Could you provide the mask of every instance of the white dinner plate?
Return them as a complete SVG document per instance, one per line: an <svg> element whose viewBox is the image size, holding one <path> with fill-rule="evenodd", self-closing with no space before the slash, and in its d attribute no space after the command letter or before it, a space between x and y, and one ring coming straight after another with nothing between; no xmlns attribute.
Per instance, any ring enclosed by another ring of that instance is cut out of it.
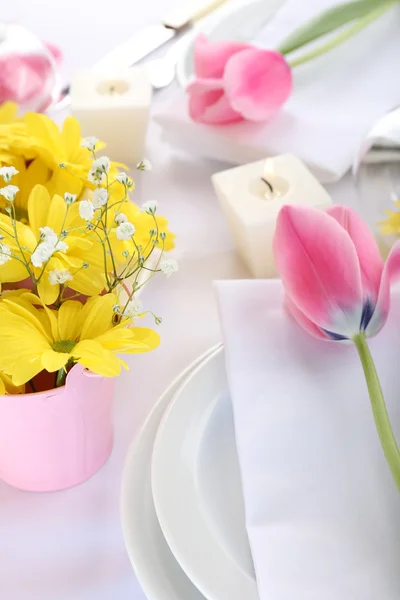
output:
<svg viewBox="0 0 400 600"><path fill-rule="evenodd" d="M198 26L193 29L185 38L185 42L179 47L180 57L177 62L176 73L178 83L185 88L194 75L193 62L193 52L195 39L200 32L205 34L212 40L232 40L250 42L286 0L229 0L225 4Z"/></svg>
<svg viewBox="0 0 400 600"><path fill-rule="evenodd" d="M174 558L164 538L155 513L151 487L151 458L154 440L160 420L172 397L195 367L218 349L219 345L208 351L188 367L169 387L158 401L144 425L139 435L130 446L123 471L121 497L121 514L123 531L128 554L141 586L149 600L204 600L204 598L187 577Z"/></svg>
<svg viewBox="0 0 400 600"><path fill-rule="evenodd" d="M152 463L152 478L153 496L157 515L164 535L176 559L196 586L208 600L259 600L246 529L242 493L231 406L225 373L224 354L222 349L204 362L189 376L172 401L160 424L154 445Z"/></svg>

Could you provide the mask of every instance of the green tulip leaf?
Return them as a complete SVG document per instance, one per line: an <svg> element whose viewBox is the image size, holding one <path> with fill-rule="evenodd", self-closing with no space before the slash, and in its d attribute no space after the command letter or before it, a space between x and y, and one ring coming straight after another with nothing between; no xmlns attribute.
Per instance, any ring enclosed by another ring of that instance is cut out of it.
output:
<svg viewBox="0 0 400 600"><path fill-rule="evenodd" d="M366 17L369 13L385 6L393 4L400 0L355 0L350 2L337 5L325 11L296 30L283 41L278 49L282 54L286 55L307 44L345 25L350 22Z"/></svg>

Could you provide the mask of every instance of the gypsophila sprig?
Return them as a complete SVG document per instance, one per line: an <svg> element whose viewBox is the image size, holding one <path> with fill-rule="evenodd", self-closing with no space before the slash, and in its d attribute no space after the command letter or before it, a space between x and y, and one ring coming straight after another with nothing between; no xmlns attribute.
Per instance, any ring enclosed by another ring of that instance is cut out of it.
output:
<svg viewBox="0 0 400 600"><path fill-rule="evenodd" d="M150 171L152 168L152 166L149 160L145 158L146 159L144 159L136 165L137 170L142 171Z"/></svg>
<svg viewBox="0 0 400 600"><path fill-rule="evenodd" d="M51 285L63 284L73 279L73 277L69 270L61 270L55 269L51 271L50 270L48 277L49 281Z"/></svg>
<svg viewBox="0 0 400 600"><path fill-rule="evenodd" d="M110 167L110 161L109 157L105 156L103 156L98 158L93 161L91 169L97 172L102 173L107 173Z"/></svg>
<svg viewBox="0 0 400 600"><path fill-rule="evenodd" d="M15 198L17 193L19 192L19 188L17 186L13 185L8 185L0 189L0 194L10 202L13 202Z"/></svg>
<svg viewBox="0 0 400 600"><path fill-rule="evenodd" d="M93 136L89 136L89 137L84 138L81 143L81 147L87 148L90 152L94 152L97 144L98 144L99 140L97 137Z"/></svg>
<svg viewBox="0 0 400 600"><path fill-rule="evenodd" d="M156 213L158 206L158 202L154 200L152 201L148 201L141 205L141 211L153 215Z"/></svg>
<svg viewBox="0 0 400 600"><path fill-rule="evenodd" d="M172 275L174 273L178 271L178 264L174 259L168 258L163 258L160 262L160 270L168 277Z"/></svg>
<svg viewBox="0 0 400 600"><path fill-rule="evenodd" d="M116 180L123 185L126 186L128 185L129 180L128 176L125 172L121 172L116 176Z"/></svg>
<svg viewBox="0 0 400 600"><path fill-rule="evenodd" d="M129 318L136 319L140 317L143 313L143 306L140 300L134 298L134 299L128 302L123 311L122 315Z"/></svg>
<svg viewBox="0 0 400 600"><path fill-rule="evenodd" d="M116 235L119 240L129 240L134 234L136 230L135 229L134 225L128 222L122 222L116 229Z"/></svg>
<svg viewBox="0 0 400 600"><path fill-rule="evenodd" d="M10 246L4 243L0 243L0 265L3 265L8 262L12 258Z"/></svg>
<svg viewBox="0 0 400 600"><path fill-rule="evenodd" d="M93 203L89 200L82 200L79 204L79 213L81 217L87 221L89 221L93 219L95 209Z"/></svg>
<svg viewBox="0 0 400 600"><path fill-rule="evenodd" d="M13 166L5 166L0 168L0 175L6 183L10 183L10 182L14 176L18 174L20 172Z"/></svg>
<svg viewBox="0 0 400 600"><path fill-rule="evenodd" d="M64 200L67 206L69 206L75 202L78 195L66 192L64 195Z"/></svg>
<svg viewBox="0 0 400 600"><path fill-rule="evenodd" d="M127 216L123 213L118 213L115 217L115 222L119 225L128 221L128 220Z"/></svg>
<svg viewBox="0 0 400 600"><path fill-rule="evenodd" d="M105 205L107 203L108 197L108 193L106 189L102 188L98 188L93 192L92 197L92 202L94 209L98 209Z"/></svg>

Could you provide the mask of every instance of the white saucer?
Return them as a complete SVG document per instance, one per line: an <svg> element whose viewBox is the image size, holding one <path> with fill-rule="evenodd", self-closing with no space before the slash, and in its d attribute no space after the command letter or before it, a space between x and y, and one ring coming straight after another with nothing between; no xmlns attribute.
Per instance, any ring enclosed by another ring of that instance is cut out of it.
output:
<svg viewBox="0 0 400 600"><path fill-rule="evenodd" d="M152 463L152 483L155 508L164 535L176 559L196 586L208 600L258 600L258 593L246 530L241 483L235 439L232 410L225 373L224 353L222 349L206 360L188 377L170 404L160 424L154 445Z"/></svg>
<svg viewBox="0 0 400 600"><path fill-rule="evenodd" d="M121 501L121 517L126 546L132 564L142 588L149 600L205 600L202 595L187 577L174 558L164 538L155 513L152 495L150 471L153 445L159 423L173 395L193 370L221 346L217 345L200 357L178 376L158 401L137 438L131 445L125 463L122 480Z"/></svg>

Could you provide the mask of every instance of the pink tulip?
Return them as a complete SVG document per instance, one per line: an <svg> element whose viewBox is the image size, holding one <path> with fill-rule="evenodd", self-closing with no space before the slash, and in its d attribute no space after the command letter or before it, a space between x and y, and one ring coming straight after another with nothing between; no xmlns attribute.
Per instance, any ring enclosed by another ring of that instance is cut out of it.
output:
<svg viewBox="0 0 400 600"><path fill-rule="evenodd" d="M194 58L196 79L186 88L189 94L189 114L194 121L209 124L227 124L243 120L264 121L277 112L289 97L292 87L292 76L290 68L283 56L278 52L260 49L245 43L228 41L209 42L204 35L199 35L196 40L194 54Z"/></svg>
<svg viewBox="0 0 400 600"><path fill-rule="evenodd" d="M44 110L48 105L51 99L50 95L54 74L53 66L46 54L30 53L21 54L13 53L0 56L0 104L4 102L11 101L15 102L23 107L27 105L36 104L37 110ZM55 45L45 43L57 66L59 66L61 59L61 52Z"/></svg>
<svg viewBox="0 0 400 600"><path fill-rule="evenodd" d="M301 326L316 337L328 340L338 340L353 339L361 333L370 336L376 335L386 322L390 304L390 283L400 277L400 242L395 243L385 265L381 258L374 237L362 219L352 210L343 206L333 206L325 212L306 207L284 206L279 212L273 246L276 264L285 288L289 310Z"/></svg>

